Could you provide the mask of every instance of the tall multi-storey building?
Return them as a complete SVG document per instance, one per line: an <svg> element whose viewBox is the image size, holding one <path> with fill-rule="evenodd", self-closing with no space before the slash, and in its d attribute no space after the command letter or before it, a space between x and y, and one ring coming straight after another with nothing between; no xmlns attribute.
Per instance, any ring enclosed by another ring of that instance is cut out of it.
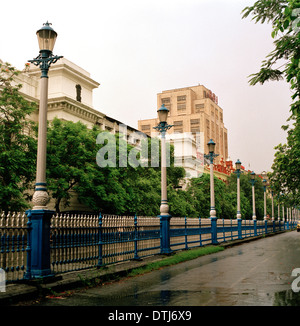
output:
<svg viewBox="0 0 300 326"><path fill-rule="evenodd" d="M207 143L212 138L216 144L215 152L219 154L215 163L219 163L223 158L224 162L228 157L228 132L224 125L223 118L223 110L218 104L218 97L203 85L198 86L188 87L177 89L163 91L157 95L157 105L158 109L163 103L169 110L168 123L174 126L168 132L169 134L176 133L190 133L195 136L199 134L204 145L203 152L208 153ZM139 120L138 125L139 130L149 135L153 132L153 127L158 124L158 118L153 119Z"/></svg>
<svg viewBox="0 0 300 326"><path fill-rule="evenodd" d="M174 146L175 150L175 163L177 162L186 169L188 177L196 177L205 172L204 155L208 153L208 148L207 144L211 138L216 143L215 152L220 155L215 159L214 163L223 165L228 157L228 132L224 125L223 118L223 110L218 104L218 97L202 84L197 86L188 87L177 89L167 90L157 94L157 105L158 109L163 103L169 110L168 123L174 126L168 130L167 137ZM153 135L154 131L153 127L158 124L158 118L152 118L154 119L138 120L138 129L148 135Z"/></svg>

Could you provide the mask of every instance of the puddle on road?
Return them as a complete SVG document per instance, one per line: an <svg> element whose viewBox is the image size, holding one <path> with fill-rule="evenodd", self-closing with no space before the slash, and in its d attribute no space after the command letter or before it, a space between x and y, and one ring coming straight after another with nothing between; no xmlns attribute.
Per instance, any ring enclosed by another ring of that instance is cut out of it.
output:
<svg viewBox="0 0 300 326"><path fill-rule="evenodd" d="M297 293L292 291L293 290L285 290L287 291L283 291L275 293L275 296L273 306L300 306L300 292Z"/></svg>

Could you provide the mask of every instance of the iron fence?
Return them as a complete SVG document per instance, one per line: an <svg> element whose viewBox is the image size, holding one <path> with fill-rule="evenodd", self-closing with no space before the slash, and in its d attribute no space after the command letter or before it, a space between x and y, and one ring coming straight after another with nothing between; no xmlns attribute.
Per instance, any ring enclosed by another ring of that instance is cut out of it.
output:
<svg viewBox="0 0 300 326"><path fill-rule="evenodd" d="M159 219L150 217L103 215L56 215L52 219L50 238L51 238L51 264L53 272L58 273L95 267L99 267L133 259L139 259L146 256L159 253L160 247L160 226Z"/></svg>
<svg viewBox="0 0 300 326"><path fill-rule="evenodd" d="M0 267L5 271L6 277L6 281L9 282L23 279L24 275L26 271L27 259L27 252L28 247L27 238L27 217L25 213L10 213L6 214L2 212L0 216Z"/></svg>
<svg viewBox="0 0 300 326"><path fill-rule="evenodd" d="M162 221L157 217L124 216L106 215L75 215L56 214L51 217L49 244L50 253L49 258L51 273L57 274L72 271L104 266L130 260L140 259L147 256L158 254L162 252ZM239 220L235 219L222 219L174 217L170 219L169 234L171 251L182 250L212 244L220 243L294 228L296 222ZM32 231L33 227L30 218L28 220L25 213L0 213L0 268L5 271L6 281L13 282L30 277L30 267L36 258L32 257L32 243L38 243L32 240Z"/></svg>

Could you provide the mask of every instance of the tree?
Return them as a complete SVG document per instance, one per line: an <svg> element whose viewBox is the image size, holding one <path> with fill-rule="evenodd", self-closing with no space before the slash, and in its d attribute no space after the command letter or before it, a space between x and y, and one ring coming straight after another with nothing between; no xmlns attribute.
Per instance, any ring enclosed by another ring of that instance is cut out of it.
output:
<svg viewBox="0 0 300 326"><path fill-rule="evenodd" d="M273 30L271 35L274 40L275 48L267 57L263 62L259 72L251 75L250 85L254 85L258 83L262 84L270 80L276 80L285 79L290 85L291 90L293 91L291 109L291 115L288 121L293 121L292 127L286 126L281 126L285 130L289 130L286 144L280 144L274 149L277 149L272 167L273 171L270 176L275 191L278 196L281 192L285 193L292 205L299 205L299 180L300 162L299 158L300 148L300 132L299 128L300 110L300 11L300 0L265 0L255 2L253 6L247 7L243 10L243 19L252 14L256 24L258 22L263 23L268 22L272 24ZM274 67L279 64L279 67Z"/></svg>
<svg viewBox="0 0 300 326"><path fill-rule="evenodd" d="M275 39L274 43L275 47L263 62L259 72L251 75L250 86L259 83L263 84L267 81L285 79L291 86L291 88L294 92L292 98L294 102L291 106L291 111L294 116L300 116L300 69L299 65L300 55L300 36L299 32L300 20L300 2L297 0L265 0L255 2L253 6L247 7L243 10L243 18L247 18L252 13L255 23L263 23L267 22L272 24L273 29L271 37ZM277 64L281 65L278 67L273 67ZM282 65L282 59L284 62Z"/></svg>
<svg viewBox="0 0 300 326"><path fill-rule="evenodd" d="M300 179L300 165L299 161L300 155L300 130L299 125L294 124L294 127L288 130L287 144L280 144L275 147L276 151L274 161L272 167L273 171L270 176L271 181L274 188L275 193L280 194L284 194L285 196L280 198L282 202L284 198L289 198L289 201L292 201L291 205L300 205L300 195L299 191Z"/></svg>
<svg viewBox="0 0 300 326"><path fill-rule="evenodd" d="M95 140L97 135L96 127L90 130L81 122L74 123L70 121L63 121L56 118L49 123L47 135L47 179L48 189L51 193L51 197L55 199L55 208L56 212L60 212L60 207L62 200L65 207L69 206L72 195L80 187L88 190L91 187L94 176L97 171L97 166L95 161L96 153L96 144Z"/></svg>
<svg viewBox="0 0 300 326"><path fill-rule="evenodd" d="M76 195L79 201L92 211L120 215L134 214L154 216L159 214L160 200L160 168L151 167L149 163L146 168L139 164L135 165L127 163L127 158L131 157L132 161L140 159L140 152L136 150L119 135L101 131L97 128L89 129L80 122L76 123L54 119L50 124L48 129L47 170L48 189L55 200L55 208L57 212L69 206L72 196ZM174 167L174 158L171 158L171 165L168 169L168 175L169 193L175 192L174 186L178 185L180 179L184 177L184 169L179 167ZM151 147L151 140L148 139L149 144L148 151ZM119 163L122 158L125 166ZM150 154L147 159L150 160Z"/></svg>
<svg viewBox="0 0 300 326"><path fill-rule="evenodd" d="M252 186L250 180L250 173L242 173L240 176L241 205L242 218L251 219L253 213L252 200ZM256 177L255 188L255 201L256 215L257 219L263 219L264 213L264 193L263 186L261 178ZM237 181L237 178L235 174L232 174L228 179L228 183L227 190L230 195L231 193L231 198L235 198L234 199L236 203ZM267 197L267 212L271 212L271 200ZM236 204L235 205L235 211L236 209Z"/></svg>
<svg viewBox="0 0 300 326"><path fill-rule="evenodd" d="M33 131L36 125L29 119L29 115L37 108L35 103L27 101L19 92L22 86L19 84L15 85L15 77L20 73L8 63L4 64L0 63L0 157L0 208L4 211L18 211L29 207L30 192L31 184L35 177L36 165L36 142Z"/></svg>

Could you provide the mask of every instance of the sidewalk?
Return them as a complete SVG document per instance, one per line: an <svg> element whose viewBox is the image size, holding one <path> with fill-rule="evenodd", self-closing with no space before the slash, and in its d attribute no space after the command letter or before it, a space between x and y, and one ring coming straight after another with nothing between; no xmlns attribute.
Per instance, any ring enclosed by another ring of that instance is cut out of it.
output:
<svg viewBox="0 0 300 326"><path fill-rule="evenodd" d="M98 269L96 268L76 271L60 274L51 278L43 280L23 281L19 283L10 284L6 285L6 292L0 292L0 306L8 306L15 303L27 300L31 300L43 295L51 294L79 288L82 288L95 283L95 281L100 280L103 282L110 280L117 279L127 274L127 272L135 268L141 267L153 262L161 260L167 256L165 255L156 255L154 256L150 256L138 261L133 260L131 261L119 263ZM276 235L287 231L281 231L275 233L237 240L220 243L220 246L225 248L270 236Z"/></svg>

